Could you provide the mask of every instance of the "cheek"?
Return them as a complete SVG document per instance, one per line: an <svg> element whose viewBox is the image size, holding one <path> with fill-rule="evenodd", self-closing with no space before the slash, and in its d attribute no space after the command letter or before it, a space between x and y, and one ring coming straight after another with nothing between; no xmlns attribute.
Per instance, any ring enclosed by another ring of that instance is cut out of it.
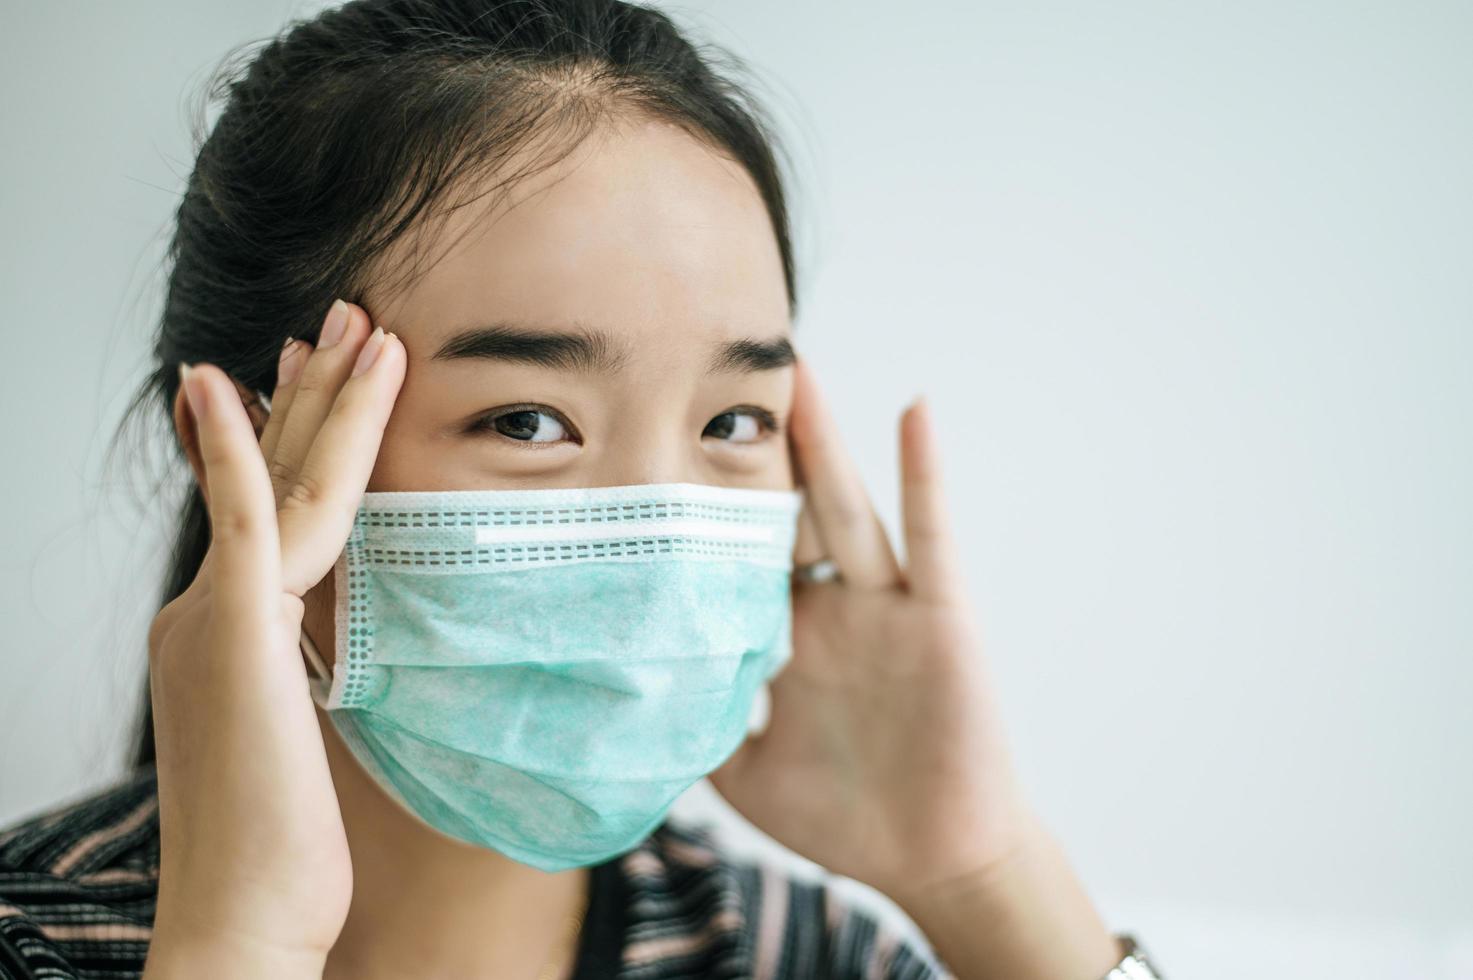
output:
<svg viewBox="0 0 1473 980"><path fill-rule="evenodd" d="M789 442L784 433L774 437L774 448L761 468L760 482L753 485L767 489L795 489L795 474Z"/></svg>
<svg viewBox="0 0 1473 980"><path fill-rule="evenodd" d="M737 448L714 440L704 440L699 450L697 475L687 478L691 482L706 483L751 489L793 490L795 471L787 438L782 432L770 436L760 444Z"/></svg>

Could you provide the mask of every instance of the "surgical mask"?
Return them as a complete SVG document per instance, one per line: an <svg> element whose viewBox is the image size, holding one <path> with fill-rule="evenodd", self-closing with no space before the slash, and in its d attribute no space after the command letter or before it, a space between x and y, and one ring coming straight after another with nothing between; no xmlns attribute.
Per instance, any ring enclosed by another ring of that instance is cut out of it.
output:
<svg viewBox="0 0 1473 980"><path fill-rule="evenodd" d="M693 484L656 484L582 489L365 493L334 575L336 663L331 675L304 633L302 646L316 674L309 688L355 758L386 792L425 824L446 835L497 851L547 872L595 864L633 848L662 821L676 797L727 759L743 741L759 690L790 658L790 569L800 495L794 491L735 489Z"/></svg>

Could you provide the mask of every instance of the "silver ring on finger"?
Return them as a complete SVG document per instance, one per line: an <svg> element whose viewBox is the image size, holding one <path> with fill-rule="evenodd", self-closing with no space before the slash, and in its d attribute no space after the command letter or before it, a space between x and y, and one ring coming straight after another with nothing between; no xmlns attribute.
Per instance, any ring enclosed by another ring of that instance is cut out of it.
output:
<svg viewBox="0 0 1473 980"><path fill-rule="evenodd" d="M837 563L829 558L822 558L815 561L797 565L793 568L792 575L794 580L806 584L821 584L837 582L842 579Z"/></svg>

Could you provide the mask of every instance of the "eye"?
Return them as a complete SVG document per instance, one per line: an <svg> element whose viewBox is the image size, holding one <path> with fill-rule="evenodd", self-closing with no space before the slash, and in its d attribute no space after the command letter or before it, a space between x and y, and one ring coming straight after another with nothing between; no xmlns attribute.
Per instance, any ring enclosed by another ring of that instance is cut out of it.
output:
<svg viewBox="0 0 1473 980"><path fill-rule="evenodd" d="M772 432L777 431L777 422L773 414L757 407L740 407L731 409L712 418L703 431L702 436L737 443L750 443L759 441Z"/></svg>
<svg viewBox="0 0 1473 980"><path fill-rule="evenodd" d="M513 440L532 443L553 443L568 440L570 436L570 427L560 415L542 406L513 406L479 418L471 427L476 430L488 430Z"/></svg>

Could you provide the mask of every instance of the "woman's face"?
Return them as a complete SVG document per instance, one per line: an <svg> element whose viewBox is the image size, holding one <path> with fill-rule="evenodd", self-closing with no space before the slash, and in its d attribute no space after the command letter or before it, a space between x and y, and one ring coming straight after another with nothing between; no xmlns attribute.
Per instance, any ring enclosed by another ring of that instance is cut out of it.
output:
<svg viewBox="0 0 1473 980"><path fill-rule="evenodd" d="M784 276L771 223L755 185L743 169L670 124L641 121L594 134L563 162L520 182L489 214L481 204L457 211L440 232L454 249L428 244L435 263L404 292L362 299L377 325L400 335L408 354L407 374L383 438L369 491L569 487L675 482L766 488L793 486L783 425L791 401L792 348Z"/></svg>

